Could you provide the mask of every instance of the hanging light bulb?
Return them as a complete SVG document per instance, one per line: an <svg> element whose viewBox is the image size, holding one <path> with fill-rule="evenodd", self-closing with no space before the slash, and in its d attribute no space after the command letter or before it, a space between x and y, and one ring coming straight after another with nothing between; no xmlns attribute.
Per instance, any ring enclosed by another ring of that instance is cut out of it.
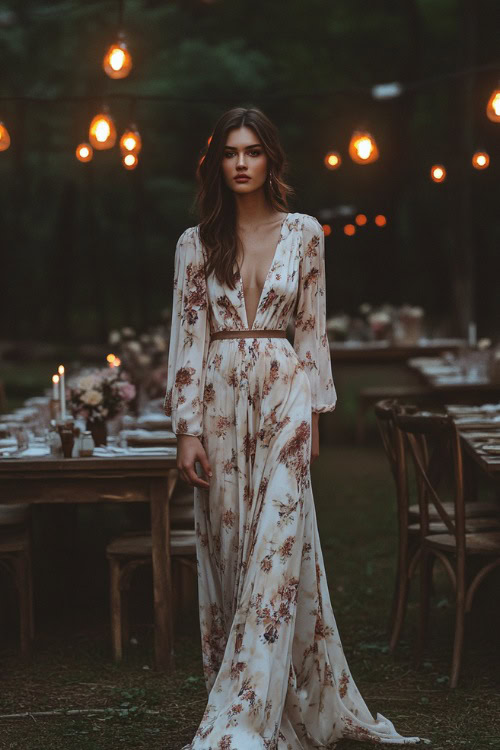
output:
<svg viewBox="0 0 500 750"><path fill-rule="evenodd" d="M113 120L106 110L95 116L90 124L89 133L89 140L94 149L103 150L111 148L115 145L116 139L116 129Z"/></svg>
<svg viewBox="0 0 500 750"><path fill-rule="evenodd" d="M141 137L135 125L131 124L127 130L123 134L120 139L120 147L122 155L129 153L139 154L142 148L142 142Z"/></svg>
<svg viewBox="0 0 500 750"><path fill-rule="evenodd" d="M497 87L491 95L486 108L486 113L489 119L494 122L500 122L500 87Z"/></svg>
<svg viewBox="0 0 500 750"><path fill-rule="evenodd" d="M479 170L485 169L489 166L490 162L490 158L487 152L482 151L478 151L474 153L472 159L472 163L475 168Z"/></svg>
<svg viewBox="0 0 500 750"><path fill-rule="evenodd" d="M115 43L111 44L106 53L103 60L103 69L110 78L115 79L121 79L128 76L132 68L132 59L126 43L124 34L121 31L118 35L118 39Z"/></svg>
<svg viewBox="0 0 500 750"><path fill-rule="evenodd" d="M376 225L379 227L383 227L387 225L387 220L385 216L380 214L376 216L374 220Z"/></svg>
<svg viewBox="0 0 500 750"><path fill-rule="evenodd" d="M323 224L322 226L324 233L325 236L327 236L331 235L332 231L331 225L329 224Z"/></svg>
<svg viewBox="0 0 500 750"><path fill-rule="evenodd" d="M8 149L10 145L10 136L7 129L5 125L0 120L0 151L4 151Z"/></svg>
<svg viewBox="0 0 500 750"><path fill-rule="evenodd" d="M363 131L355 131L352 136L349 146L349 153L353 161L359 164L366 164L376 161L379 157L379 153L377 145L373 137L370 133Z"/></svg>
<svg viewBox="0 0 500 750"><path fill-rule="evenodd" d="M354 224L349 223L344 226L344 233L348 236L353 236L356 232L356 228Z"/></svg>
<svg viewBox="0 0 500 750"><path fill-rule="evenodd" d="M358 226L362 226L366 225L367 221L367 219L366 215L362 214L358 214L355 218L355 222Z"/></svg>
<svg viewBox="0 0 500 750"><path fill-rule="evenodd" d="M439 164L435 165L431 168L431 178L434 182L439 183L443 182L446 178L446 170L444 166Z"/></svg>
<svg viewBox="0 0 500 750"><path fill-rule="evenodd" d="M337 169L341 165L342 161L341 157L339 153L334 151L329 151L326 155L324 159L325 166L331 170Z"/></svg>
<svg viewBox="0 0 500 750"><path fill-rule="evenodd" d="M130 152L123 155L122 160L123 165L127 170L131 170L135 169L138 164L138 159L136 154Z"/></svg>
<svg viewBox="0 0 500 750"><path fill-rule="evenodd" d="M81 162L88 162L92 160L93 156L93 150L89 143L83 142L77 146L75 153L77 159Z"/></svg>

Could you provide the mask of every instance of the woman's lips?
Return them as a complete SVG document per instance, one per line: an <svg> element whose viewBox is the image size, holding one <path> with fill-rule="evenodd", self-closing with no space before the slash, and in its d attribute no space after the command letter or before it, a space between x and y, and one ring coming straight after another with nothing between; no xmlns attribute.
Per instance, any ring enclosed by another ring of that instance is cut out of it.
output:
<svg viewBox="0 0 500 750"><path fill-rule="evenodd" d="M244 175L240 175L236 177L235 176L235 181L242 182L246 182L251 178L248 176Z"/></svg>

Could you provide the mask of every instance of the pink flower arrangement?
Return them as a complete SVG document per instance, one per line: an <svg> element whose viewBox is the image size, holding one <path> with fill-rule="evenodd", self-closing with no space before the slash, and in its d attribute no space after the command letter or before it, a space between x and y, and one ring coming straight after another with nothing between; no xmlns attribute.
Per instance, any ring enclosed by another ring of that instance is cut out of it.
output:
<svg viewBox="0 0 500 750"><path fill-rule="evenodd" d="M89 421L104 420L110 419L125 411L127 405L135 398L136 392L135 386L128 380L126 374L115 369L106 368L97 370L86 371L75 378L70 382L69 405L74 416L80 416Z"/></svg>

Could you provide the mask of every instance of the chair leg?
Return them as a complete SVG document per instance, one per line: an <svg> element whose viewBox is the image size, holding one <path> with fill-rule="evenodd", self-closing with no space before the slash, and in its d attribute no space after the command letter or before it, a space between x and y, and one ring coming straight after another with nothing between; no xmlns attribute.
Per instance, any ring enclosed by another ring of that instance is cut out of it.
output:
<svg viewBox="0 0 500 750"><path fill-rule="evenodd" d="M454 688L457 686L461 664L464 640L465 620L465 577L464 572L457 571L456 609L455 616L455 628L452 664L450 679L450 687Z"/></svg>
<svg viewBox="0 0 500 750"><path fill-rule="evenodd" d="M399 641L406 612L409 587L410 582L409 577L409 560L412 559L412 552L415 552L410 545L407 537L401 537L398 555L397 572L390 620L389 635L389 644L390 652L393 653Z"/></svg>
<svg viewBox="0 0 500 750"><path fill-rule="evenodd" d="M416 654L416 662L420 663L424 652L428 631L430 600L430 596L432 581L433 561L432 556L424 546L421 550L420 565L420 591L419 614L419 629Z"/></svg>
<svg viewBox="0 0 500 750"><path fill-rule="evenodd" d="M122 642L125 647L129 644L130 638L130 629L129 606L129 588L125 588L125 589L121 591L121 612L122 626L121 624Z"/></svg>
<svg viewBox="0 0 500 750"><path fill-rule="evenodd" d="M115 661L121 661L123 653L122 634L122 600L120 588L120 583L121 573L119 561L111 558L109 561L110 567L110 604L111 626L111 632L113 655Z"/></svg>

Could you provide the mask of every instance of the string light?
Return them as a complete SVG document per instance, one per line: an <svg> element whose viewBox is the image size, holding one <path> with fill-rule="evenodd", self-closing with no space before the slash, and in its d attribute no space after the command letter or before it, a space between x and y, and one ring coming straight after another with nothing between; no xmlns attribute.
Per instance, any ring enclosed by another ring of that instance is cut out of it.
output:
<svg viewBox="0 0 500 750"><path fill-rule="evenodd" d="M137 156L133 153L129 152L122 156L122 162L123 166L128 170L134 170L138 164L138 160Z"/></svg>
<svg viewBox="0 0 500 750"><path fill-rule="evenodd" d="M322 225L322 226L325 236L327 236L331 235L332 231L331 225L327 224Z"/></svg>
<svg viewBox="0 0 500 750"><path fill-rule="evenodd" d="M360 164L367 164L376 161L379 157L379 153L377 145L373 137L370 133L363 131L355 131L352 136L349 146L349 153L353 162Z"/></svg>
<svg viewBox="0 0 500 750"><path fill-rule="evenodd" d="M120 139L120 148L122 155L129 153L132 153L138 155L142 148L142 142L141 137L135 125L130 125L128 129L123 134Z"/></svg>
<svg viewBox="0 0 500 750"><path fill-rule="evenodd" d="M355 222L358 226L362 226L366 225L367 221L367 219L366 215L362 214L358 214L355 218Z"/></svg>
<svg viewBox="0 0 500 750"><path fill-rule="evenodd" d="M93 156L93 149L89 143L83 142L78 145L75 151L76 157L80 162L88 162L92 160Z"/></svg>
<svg viewBox="0 0 500 750"><path fill-rule="evenodd" d="M115 145L116 139L116 129L112 118L107 111L103 111L94 117L90 125L89 132L89 140L94 149L103 150L111 148Z"/></svg>
<svg viewBox="0 0 500 750"><path fill-rule="evenodd" d="M481 151L477 151L472 158L472 163L474 167L479 170L485 169L489 166L490 162L490 158L487 152Z"/></svg>
<svg viewBox="0 0 500 750"><path fill-rule="evenodd" d="M344 233L348 236L353 236L356 232L356 228L354 224L346 224L344 227Z"/></svg>
<svg viewBox="0 0 500 750"><path fill-rule="evenodd" d="M444 166L439 164L435 165L431 168L431 178L434 182L439 183L443 182L446 178L446 170Z"/></svg>
<svg viewBox="0 0 500 750"><path fill-rule="evenodd" d="M132 68L132 58L127 46L123 32L119 32L117 41L110 45L103 59L103 69L108 76L113 79L122 79L129 75Z"/></svg>
<svg viewBox="0 0 500 750"><path fill-rule="evenodd" d="M0 121L0 151L4 151L8 149L10 145L10 136L8 131L4 123Z"/></svg>
<svg viewBox="0 0 500 750"><path fill-rule="evenodd" d="M491 95L486 108L486 112L487 116L491 121L496 122L500 122L500 88L497 87Z"/></svg>
<svg viewBox="0 0 500 750"><path fill-rule="evenodd" d="M326 167L331 170L335 170L341 165L342 161L341 157L339 153L334 151L329 151L324 158L324 162Z"/></svg>
<svg viewBox="0 0 500 750"><path fill-rule="evenodd" d="M387 222L387 220L385 216L381 214L375 216L374 222L378 227L382 227L386 226Z"/></svg>

